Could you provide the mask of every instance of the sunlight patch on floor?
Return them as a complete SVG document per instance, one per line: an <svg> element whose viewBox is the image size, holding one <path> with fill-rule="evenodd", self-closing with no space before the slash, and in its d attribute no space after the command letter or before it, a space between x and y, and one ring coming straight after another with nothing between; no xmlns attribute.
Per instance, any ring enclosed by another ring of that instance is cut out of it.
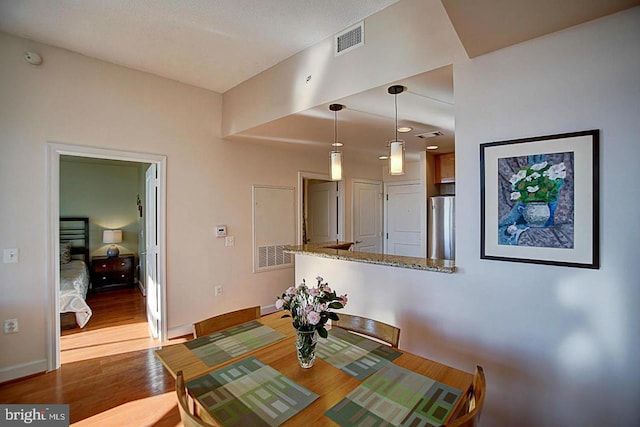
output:
<svg viewBox="0 0 640 427"><path fill-rule="evenodd" d="M177 410L177 398L175 392L167 392L167 393L129 402L70 425L79 427L88 426L129 426L133 425L142 426L154 426L173 427L182 426L181 422L176 423L162 420L171 412Z"/></svg>
<svg viewBox="0 0 640 427"><path fill-rule="evenodd" d="M144 322L134 323L98 329L60 337L61 364L69 363L101 357L157 347L161 345L160 341L152 339L149 333L148 324ZM178 339L171 340L171 344L185 341Z"/></svg>

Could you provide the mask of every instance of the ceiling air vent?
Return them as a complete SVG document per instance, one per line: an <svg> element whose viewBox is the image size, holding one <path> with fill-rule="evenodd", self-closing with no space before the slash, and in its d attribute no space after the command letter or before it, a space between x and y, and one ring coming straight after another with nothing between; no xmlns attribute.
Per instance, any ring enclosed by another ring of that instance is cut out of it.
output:
<svg viewBox="0 0 640 427"><path fill-rule="evenodd" d="M443 135L443 133L439 131L432 131L423 133L420 134L416 134L415 136L422 139L431 138Z"/></svg>
<svg viewBox="0 0 640 427"><path fill-rule="evenodd" d="M361 22L347 29L336 36L335 51L335 56L341 55L364 44L364 21Z"/></svg>

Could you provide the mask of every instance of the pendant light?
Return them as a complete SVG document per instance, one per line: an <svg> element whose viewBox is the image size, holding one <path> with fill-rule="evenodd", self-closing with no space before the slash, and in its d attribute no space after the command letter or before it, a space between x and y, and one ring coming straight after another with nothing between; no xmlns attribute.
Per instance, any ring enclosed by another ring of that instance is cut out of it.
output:
<svg viewBox="0 0 640 427"><path fill-rule="evenodd" d="M389 162L389 171L390 175L404 175L405 151L405 142L398 139L398 127L397 122L398 118L397 107L397 95L405 91L405 87L401 85L393 85L388 88L388 93L394 95L395 107L395 139L389 142L390 151Z"/></svg>
<svg viewBox="0 0 640 427"><path fill-rule="evenodd" d="M332 150L330 154L330 177L331 181L342 181L342 173L343 153L337 149L343 144L338 142L337 135L337 112L343 109L344 106L340 104L331 104L329 107L330 110L334 112L334 141L332 144Z"/></svg>

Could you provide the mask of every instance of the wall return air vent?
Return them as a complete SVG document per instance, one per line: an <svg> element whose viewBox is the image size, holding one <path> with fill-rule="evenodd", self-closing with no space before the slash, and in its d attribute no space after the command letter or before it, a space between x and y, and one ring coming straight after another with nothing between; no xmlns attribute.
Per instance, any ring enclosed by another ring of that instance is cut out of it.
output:
<svg viewBox="0 0 640 427"><path fill-rule="evenodd" d="M289 266L293 264L293 258L291 254L283 252L285 245L270 245L268 246L262 246L258 247L258 270L272 269L274 267L285 266Z"/></svg>
<svg viewBox="0 0 640 427"><path fill-rule="evenodd" d="M341 55L364 44L364 21L362 21L352 26L335 36L335 56Z"/></svg>

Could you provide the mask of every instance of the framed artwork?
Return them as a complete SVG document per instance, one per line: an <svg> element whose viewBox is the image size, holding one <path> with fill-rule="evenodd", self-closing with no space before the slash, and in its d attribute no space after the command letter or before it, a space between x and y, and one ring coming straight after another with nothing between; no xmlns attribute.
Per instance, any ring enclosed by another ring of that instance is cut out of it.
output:
<svg viewBox="0 0 640 427"><path fill-rule="evenodd" d="M480 145L481 195L481 258L508 261L599 269L599 129L579 132L486 143Z"/></svg>

